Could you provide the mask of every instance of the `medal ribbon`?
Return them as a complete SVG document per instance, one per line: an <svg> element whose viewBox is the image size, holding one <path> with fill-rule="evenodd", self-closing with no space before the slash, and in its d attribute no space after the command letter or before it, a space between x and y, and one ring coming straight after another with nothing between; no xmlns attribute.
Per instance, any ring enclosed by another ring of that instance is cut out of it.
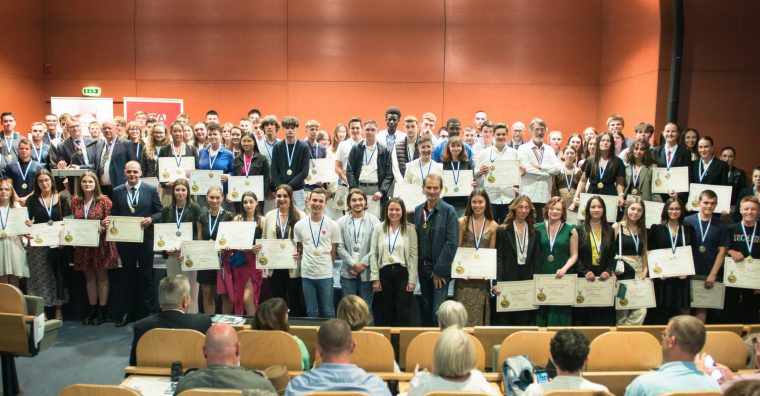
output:
<svg viewBox="0 0 760 396"><path fill-rule="evenodd" d="M664 153L666 161L666 169L669 171L671 167L672 162L675 156L676 151L678 147L677 144L672 150L672 151L668 150L667 145L665 148ZM668 154L670 154L670 158L668 158Z"/></svg>
<svg viewBox="0 0 760 396"><path fill-rule="evenodd" d="M754 240L757 228L756 226L757 224L754 226L751 238L748 237L745 226L743 221L741 222L742 230L743 234L745 238L745 243L747 247L748 251L748 257L751 257L752 253L752 248L754 244Z"/></svg>
<svg viewBox="0 0 760 396"><path fill-rule="evenodd" d="M592 242L593 242L598 257L601 257L601 250L602 246L599 243L592 228L590 233L591 233ZM601 228L600 231L600 235L599 239L601 239Z"/></svg>
<svg viewBox="0 0 760 396"><path fill-rule="evenodd" d="M290 151L289 146L286 140L285 144L287 157L288 165L288 169L291 169L294 155L295 153L296 144L294 144L294 148L292 154Z"/></svg>
<svg viewBox="0 0 760 396"><path fill-rule="evenodd" d="M367 151L369 151L365 148L363 161L364 163L364 165L369 165L371 162L374 155L377 150L377 146L376 144L373 150L372 150L370 155L368 159L367 156Z"/></svg>
<svg viewBox="0 0 760 396"><path fill-rule="evenodd" d="M50 202L50 206L48 208L48 206L45 202L44 197L40 197L40 199L49 218L52 222L52 213L54 198L54 194L51 194Z"/></svg>
<svg viewBox="0 0 760 396"><path fill-rule="evenodd" d="M709 230L711 225L711 221L708 220L708 223L706 229L703 229L702 222L702 221L698 215L698 222L700 230L701 236L702 245L704 246L706 238L709 233Z"/></svg>
<svg viewBox="0 0 760 396"><path fill-rule="evenodd" d="M324 216L323 216L321 221L320 222L320 226L318 231L318 235L315 241L313 231L311 224L311 220L309 218L309 227L313 244L314 244L315 249L319 249L319 244L321 237L321 231L323 226L324 220Z"/></svg>
<svg viewBox="0 0 760 396"><path fill-rule="evenodd" d="M135 208L136 208L139 200L140 191L141 183L143 182L139 182L134 188L135 188L135 193L134 195L130 193L131 185L130 187L128 183L127 185L127 193L128 203L130 207Z"/></svg>
<svg viewBox="0 0 760 396"><path fill-rule="evenodd" d="M88 219L91 208L94 201L94 197L93 199L92 197L88 203L84 203L83 201L83 205L84 219Z"/></svg>
<svg viewBox="0 0 760 396"><path fill-rule="evenodd" d="M351 222L352 220L352 225L354 229L354 241L357 246L360 243L361 233L363 229L364 218L363 217L361 221L358 230L357 228L354 221L355 220L352 216Z"/></svg>
<svg viewBox="0 0 760 396"><path fill-rule="evenodd" d="M635 167L632 163L631 165L632 185L633 189L638 187L638 182L643 166L639 168L639 172L637 174L635 171Z"/></svg>
<svg viewBox="0 0 760 396"><path fill-rule="evenodd" d="M395 233L395 236L393 241L393 245L391 247L391 243L390 232L389 232L387 237L388 239L388 250L390 255L393 255L398 238L400 234L401 226L400 224Z"/></svg>
<svg viewBox="0 0 760 396"><path fill-rule="evenodd" d="M553 238L551 234L549 223L546 223L547 234L549 241L550 249L549 254L553 256L553 251L557 236L561 230L564 224L565 223L560 223L559 227L558 227L556 232L555 233Z"/></svg>
<svg viewBox="0 0 760 396"><path fill-rule="evenodd" d="M223 210L220 208L213 223L213 225L211 221L211 212L209 209L208 217L209 231L209 235L211 238L215 238L214 234L216 230L218 223L219 218Z"/></svg>
<svg viewBox="0 0 760 396"><path fill-rule="evenodd" d="M172 154L174 158L175 163L178 168L181 166L182 158L185 152L185 145L186 144L182 143L179 154L177 154L174 148L174 145L171 146L172 150Z"/></svg>
<svg viewBox="0 0 760 396"><path fill-rule="evenodd" d="M598 180L599 182L603 182L604 174L606 172L607 166L610 161L608 160L604 165L602 168L601 161L599 162L598 167Z"/></svg>
<svg viewBox="0 0 760 396"><path fill-rule="evenodd" d="M27 165L26 171L22 171L20 161L19 161L16 162L20 173L21 173L22 181L23 182L25 183L27 178L28 173L31 166L31 162L28 162Z"/></svg>
<svg viewBox="0 0 760 396"><path fill-rule="evenodd" d="M576 172L576 168L573 168L572 174L570 178L568 179L566 170L565 166L564 168L563 166L562 171L567 189L569 194L570 190L571 192L572 183L574 176Z"/></svg>
<svg viewBox="0 0 760 396"><path fill-rule="evenodd" d="M141 142L140 144L138 140L138 142L136 148L136 157L139 162L140 159L140 150Z"/></svg>
<svg viewBox="0 0 760 396"><path fill-rule="evenodd" d="M271 151L273 148L274 144L275 144L278 142L277 138L273 144L270 145L266 139L265 137L264 141L264 145L267 151L269 157L271 160Z"/></svg>
<svg viewBox="0 0 760 396"><path fill-rule="evenodd" d="M4 220L1 211L0 214L0 228L1 226L3 231L5 231L6 228L9 220L9 216L10 206L9 204L5 212L5 218Z"/></svg>
<svg viewBox="0 0 760 396"><path fill-rule="evenodd" d="M637 235L635 235L631 232L630 227L627 223L626 226L630 235L634 242L637 255L639 252L640 237ZM620 240L622 244L622 236L620 239Z"/></svg>
<svg viewBox="0 0 760 396"><path fill-rule="evenodd" d="M209 170L213 170L213 168L215 161L218 157L219 155L219 151L217 151L216 155L213 156L212 157L210 148L207 148L207 150L209 157Z"/></svg>
<svg viewBox="0 0 760 396"><path fill-rule="evenodd" d="M12 132L11 134L10 143L8 142L8 138L5 136L3 137L6 144L6 148L5 146L8 155L12 155L12 146L15 139L15 133Z"/></svg>
<svg viewBox="0 0 760 396"><path fill-rule="evenodd" d="M285 226L284 228L281 222L280 211L278 207L277 212L277 226L279 227L280 231L280 239L286 239L287 237L287 227L286 229L289 219L289 213L287 217L286 216Z"/></svg>
<svg viewBox="0 0 760 396"><path fill-rule="evenodd" d="M526 223L524 226L522 242L520 239L520 237L517 232L517 228L515 225L515 232L517 236L518 246L520 252L520 256L525 256L525 251L527 246L528 236L528 226Z"/></svg>
<svg viewBox="0 0 760 396"><path fill-rule="evenodd" d="M454 168L454 163L452 163L452 175L455 186L458 186L458 183L460 179L460 167L461 163L460 161L456 161L456 174Z"/></svg>
<svg viewBox="0 0 760 396"><path fill-rule="evenodd" d="M542 145L540 148L536 147L533 147L533 152L540 166L542 164L543 158L543 151L544 147Z"/></svg>
<svg viewBox="0 0 760 396"><path fill-rule="evenodd" d="M427 170L427 175L423 172L421 158L420 161L418 163L420 170L420 174L422 179L424 180L426 176L429 175L431 170L433 160L429 161L428 172Z"/></svg>
<svg viewBox="0 0 760 396"><path fill-rule="evenodd" d="M475 248L477 251L480 247L480 246L484 232L485 224L487 223L485 217L480 231L480 234L476 234L474 219L474 218L471 217L471 222L472 230L475 241Z"/></svg>
<svg viewBox="0 0 760 396"><path fill-rule="evenodd" d="M678 230L676 231L675 236L672 232L670 226L667 226L670 238L671 250L674 255L675 253L677 248ZM685 246L685 233L683 227L684 226L679 226L679 228L681 232L682 246Z"/></svg>
<svg viewBox="0 0 760 396"><path fill-rule="evenodd" d="M247 157L244 153L243 158L243 162L244 160L243 166L246 178L247 176L248 178L249 174L253 156L249 157L251 158Z"/></svg>
<svg viewBox="0 0 760 396"><path fill-rule="evenodd" d="M110 156L112 153L114 147L115 141L116 143L117 138L114 138L110 144L107 144L106 148L103 153L102 159L105 161L105 157L107 157L107 155L110 159Z"/></svg>
<svg viewBox="0 0 760 396"><path fill-rule="evenodd" d="M43 162L41 161L41 157L43 150L43 146L41 142L39 152L33 143L32 145L32 149L34 153L37 158L37 162Z"/></svg>
<svg viewBox="0 0 760 396"><path fill-rule="evenodd" d="M181 213L175 205L175 214L177 230L179 231L184 212L187 207L187 203L182 209Z"/></svg>
<svg viewBox="0 0 760 396"><path fill-rule="evenodd" d="M714 159L714 155L710 160L706 166L704 166L704 171L703 168L703 163L702 159L698 159L698 175L700 183L701 183L708 170Z"/></svg>

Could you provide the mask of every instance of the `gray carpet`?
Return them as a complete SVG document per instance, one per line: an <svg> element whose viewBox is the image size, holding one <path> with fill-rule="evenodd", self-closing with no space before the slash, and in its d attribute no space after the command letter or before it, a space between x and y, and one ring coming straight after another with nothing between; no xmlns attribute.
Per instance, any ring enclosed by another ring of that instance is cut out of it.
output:
<svg viewBox="0 0 760 396"><path fill-rule="evenodd" d="M128 364L128 359L132 338L132 325L117 329L111 321L100 326L83 326L78 322L70 321L64 323L53 346L31 358L20 357L16 359L20 386L22 395L56 395L62 389L68 385L76 383L105 384L119 384L124 378L124 369Z"/></svg>

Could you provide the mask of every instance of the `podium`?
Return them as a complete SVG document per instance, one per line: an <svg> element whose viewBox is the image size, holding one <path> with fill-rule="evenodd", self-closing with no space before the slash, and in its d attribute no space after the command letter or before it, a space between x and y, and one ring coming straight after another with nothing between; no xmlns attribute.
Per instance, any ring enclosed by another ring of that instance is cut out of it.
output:
<svg viewBox="0 0 760 396"><path fill-rule="evenodd" d="M74 180L73 190L73 194L77 195L79 191L79 178L87 172L94 172L89 169L73 169L67 168L65 169L52 169L51 172L52 175L57 178L66 178L70 177Z"/></svg>

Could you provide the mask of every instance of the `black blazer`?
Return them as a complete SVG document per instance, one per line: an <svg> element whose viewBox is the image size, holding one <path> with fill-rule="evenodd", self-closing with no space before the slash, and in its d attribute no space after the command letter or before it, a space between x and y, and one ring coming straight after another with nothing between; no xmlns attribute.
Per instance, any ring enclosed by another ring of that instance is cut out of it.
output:
<svg viewBox="0 0 760 396"><path fill-rule="evenodd" d="M590 241L590 236L581 225L575 228L578 232L579 242L579 259L576 265L577 272L579 277L585 277L588 272L592 272L596 276L600 276L602 272L606 272L611 276L614 274L615 262L614 258L617 253L618 247L615 243L614 231L611 226L608 233L602 235L601 241L597 241L601 246L601 255L599 259L599 266L592 265L592 249L596 249Z"/></svg>
<svg viewBox="0 0 760 396"><path fill-rule="evenodd" d="M50 158L51 168L55 168L59 161L64 161L68 165L78 165L82 169L96 170L96 167L98 159L97 141L86 138L82 138L87 157L87 165L85 162L83 154L78 154L77 149L72 138L68 138L59 144L56 150L50 150Z"/></svg>
<svg viewBox="0 0 760 396"><path fill-rule="evenodd" d="M690 173L690 182L695 183L715 185L722 185L726 186L729 185L728 180L728 173L729 169L727 163L715 157L707 170L701 182L699 179L699 170L701 159L701 157L692 162ZM703 166L701 170L705 170Z"/></svg>
<svg viewBox="0 0 760 396"><path fill-rule="evenodd" d="M139 339L150 330L157 328L180 329L189 329L198 331L204 334L212 324L210 317L204 314L189 314L174 310L164 310L160 312L142 319L134 323L133 328L134 333L130 356L130 360L129 364L133 366L136 365L136 350Z"/></svg>
<svg viewBox="0 0 760 396"><path fill-rule="evenodd" d="M508 227L501 226L497 228L496 237L497 261L497 281L516 281L529 280L533 279L537 259L541 253L541 248L539 242L539 233L534 229L529 231L526 262L524 265L518 265L517 258L518 248L515 239L515 229L512 224Z"/></svg>
<svg viewBox="0 0 760 396"><path fill-rule="evenodd" d="M254 153L249 170L249 176L261 175L263 176L264 188L264 193L265 193L276 187L270 186L271 182L271 176L269 163L264 155L258 153ZM235 176L246 176L245 172L243 154L241 153L235 155L233 162L233 171ZM256 197L260 200L264 200L264 197Z"/></svg>
<svg viewBox="0 0 760 396"><path fill-rule="evenodd" d="M385 198L387 196L394 179L392 169L391 152L380 144L375 143L377 154L377 166L378 188ZM346 175L350 188L354 188L358 187L362 164L366 148L366 143L362 141L350 150L346 171Z"/></svg>
<svg viewBox="0 0 760 396"><path fill-rule="evenodd" d="M133 143L127 140L117 136L113 148L110 155L109 178L112 186L117 186L126 183L126 177L124 173L125 166L128 161L137 160ZM97 142L98 176L100 176L100 172L105 164L103 160L104 151L108 148L104 139Z"/></svg>
<svg viewBox="0 0 760 396"><path fill-rule="evenodd" d="M689 170L689 180L692 180L691 156L691 152L689 152L685 146L679 144L672 160L671 167L687 167ZM663 145L658 147L655 152L655 159L657 167L666 167L666 158L667 154L665 145ZM681 202L685 202L688 198L688 192L683 193L679 193L678 197ZM669 198L667 194L660 194L663 202Z"/></svg>
<svg viewBox="0 0 760 396"><path fill-rule="evenodd" d="M119 216L128 216L153 217L153 223L160 222L162 207L156 187L143 183L140 184L138 201L135 213L131 213L128 201L126 184L119 185L114 188L112 196L113 207L110 215ZM153 227L152 225L144 230L144 236L143 243L153 245Z"/></svg>

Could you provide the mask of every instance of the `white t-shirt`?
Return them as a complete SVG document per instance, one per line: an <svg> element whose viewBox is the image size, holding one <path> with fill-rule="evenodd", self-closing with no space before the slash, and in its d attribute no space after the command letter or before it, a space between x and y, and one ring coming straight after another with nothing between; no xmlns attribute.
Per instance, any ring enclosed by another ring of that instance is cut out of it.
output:
<svg viewBox="0 0 760 396"><path fill-rule="evenodd" d="M359 177L359 183L378 183L378 172L377 174L378 166L378 146L376 143L371 150L366 146L361 161L361 169Z"/></svg>
<svg viewBox="0 0 760 396"><path fill-rule="evenodd" d="M359 142L354 142L351 138L340 142L337 149L335 157L336 161L340 161L344 172L347 168L348 163L348 159L351 149Z"/></svg>
<svg viewBox="0 0 760 396"><path fill-rule="evenodd" d="M468 379L462 382L452 382L426 371L418 373L411 381L409 390L407 392L407 396L422 396L431 391L450 391L471 392L486 393L490 395L497 396L501 394L493 387L487 381L481 372L477 370L472 370Z"/></svg>
<svg viewBox="0 0 760 396"><path fill-rule="evenodd" d="M558 376L549 382L540 384L536 383L529 385L524 394L524 396L540 396L547 392L557 390L588 390L609 391L605 386L591 382L579 376Z"/></svg>
<svg viewBox="0 0 760 396"><path fill-rule="evenodd" d="M404 178L404 182L411 184L416 184L422 186L425 177L430 173L439 175L443 178L443 168L442 164L432 161L432 160L425 164L421 165L421 158L417 159L407 163Z"/></svg>
<svg viewBox="0 0 760 396"><path fill-rule="evenodd" d="M301 277L309 279L321 279L332 278L333 274L333 262L331 254L333 244L339 244L341 240L340 230L336 222L326 216L323 216L323 222L313 222L310 217L302 218L294 227L294 241L299 242L303 244L303 253L301 261ZM317 247L314 246L318 240ZM320 231L320 223L322 227Z"/></svg>

